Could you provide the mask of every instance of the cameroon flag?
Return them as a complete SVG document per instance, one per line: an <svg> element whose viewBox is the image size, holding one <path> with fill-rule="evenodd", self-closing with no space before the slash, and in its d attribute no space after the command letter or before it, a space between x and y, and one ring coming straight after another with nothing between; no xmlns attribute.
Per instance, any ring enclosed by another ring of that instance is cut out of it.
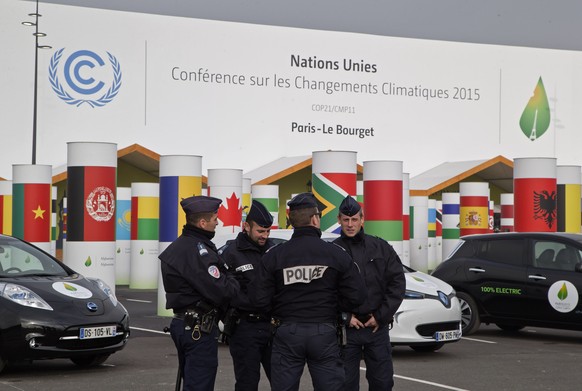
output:
<svg viewBox="0 0 582 391"><path fill-rule="evenodd" d="M12 235L18 238L31 242L50 242L51 224L51 204L52 192L50 184L20 183L13 183L12 208Z"/></svg>

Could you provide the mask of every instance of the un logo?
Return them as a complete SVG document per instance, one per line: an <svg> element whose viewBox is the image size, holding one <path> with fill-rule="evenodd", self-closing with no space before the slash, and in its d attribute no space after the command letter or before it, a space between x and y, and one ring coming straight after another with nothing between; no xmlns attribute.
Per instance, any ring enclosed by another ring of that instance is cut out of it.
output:
<svg viewBox="0 0 582 391"><path fill-rule="evenodd" d="M112 101L118 93L121 86L121 80L122 74L120 65L116 58L107 51L109 65L96 53L88 50L80 50L73 53L64 59L62 57L65 47L56 51L50 60L49 69L49 80L53 90L58 97L70 105L80 106L85 103L92 107L101 107ZM64 61L62 70L58 70L62 58ZM59 75L64 76L64 83L59 82Z"/></svg>

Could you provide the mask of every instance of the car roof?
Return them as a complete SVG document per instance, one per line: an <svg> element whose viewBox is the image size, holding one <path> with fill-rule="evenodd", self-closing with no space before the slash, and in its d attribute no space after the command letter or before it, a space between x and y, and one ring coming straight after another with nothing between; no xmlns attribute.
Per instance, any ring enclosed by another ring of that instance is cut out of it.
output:
<svg viewBox="0 0 582 391"><path fill-rule="evenodd" d="M499 238L508 239L533 238L542 239L563 238L576 241L582 243L582 234L575 233L557 232L498 232L500 233L477 234L461 236L463 237L459 238L466 241L477 240L484 240L501 239Z"/></svg>

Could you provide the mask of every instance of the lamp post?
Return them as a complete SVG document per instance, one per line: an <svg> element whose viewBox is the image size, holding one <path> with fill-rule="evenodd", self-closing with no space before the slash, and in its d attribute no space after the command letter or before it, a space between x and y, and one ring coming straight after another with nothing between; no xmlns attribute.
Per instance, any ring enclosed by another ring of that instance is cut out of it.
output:
<svg viewBox="0 0 582 391"><path fill-rule="evenodd" d="M47 35L45 33L39 32L38 23L39 25L39 17L43 16L38 13L39 2L40 1L36 0L36 9L35 13L28 14L29 16L33 16L36 20L33 22L26 21L21 24L28 26L35 26L35 31L33 34L35 37L35 57L34 80L33 110L33 118L32 141L32 164L36 164L36 149L37 127L37 112L38 68L38 49L49 49L53 47L46 45L39 45L39 37L44 37Z"/></svg>

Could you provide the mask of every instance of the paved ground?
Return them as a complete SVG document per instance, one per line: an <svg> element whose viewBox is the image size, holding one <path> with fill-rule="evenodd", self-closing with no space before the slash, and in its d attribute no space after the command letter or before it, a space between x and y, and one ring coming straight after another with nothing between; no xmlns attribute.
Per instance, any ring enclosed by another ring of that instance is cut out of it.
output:
<svg viewBox="0 0 582 391"><path fill-rule="evenodd" d="M501 390L580 390L582 382L582 332L529 328L514 334L503 332L494 326L482 326L479 332L456 343L447 345L435 353L417 353L406 347L396 347L393 354L395 369L395 390L407 391L452 390L496 391ZM53 360L13 366L0 375L0 391L65 391L92 390L123 391L174 390L177 358L171 338L161 330L170 323L168 319L156 316L156 292L131 290L124 287L117 287L117 296L131 314L132 335L125 349L113 355L101 366L86 370L80 370L67 360ZM215 390L234 390L234 379L231 359L226 346L220 346L219 353L220 364ZM307 370L302 379L301 390L312 390ZM367 384L362 370L361 389L367 391ZM269 390L268 384L262 380L260 390Z"/></svg>

